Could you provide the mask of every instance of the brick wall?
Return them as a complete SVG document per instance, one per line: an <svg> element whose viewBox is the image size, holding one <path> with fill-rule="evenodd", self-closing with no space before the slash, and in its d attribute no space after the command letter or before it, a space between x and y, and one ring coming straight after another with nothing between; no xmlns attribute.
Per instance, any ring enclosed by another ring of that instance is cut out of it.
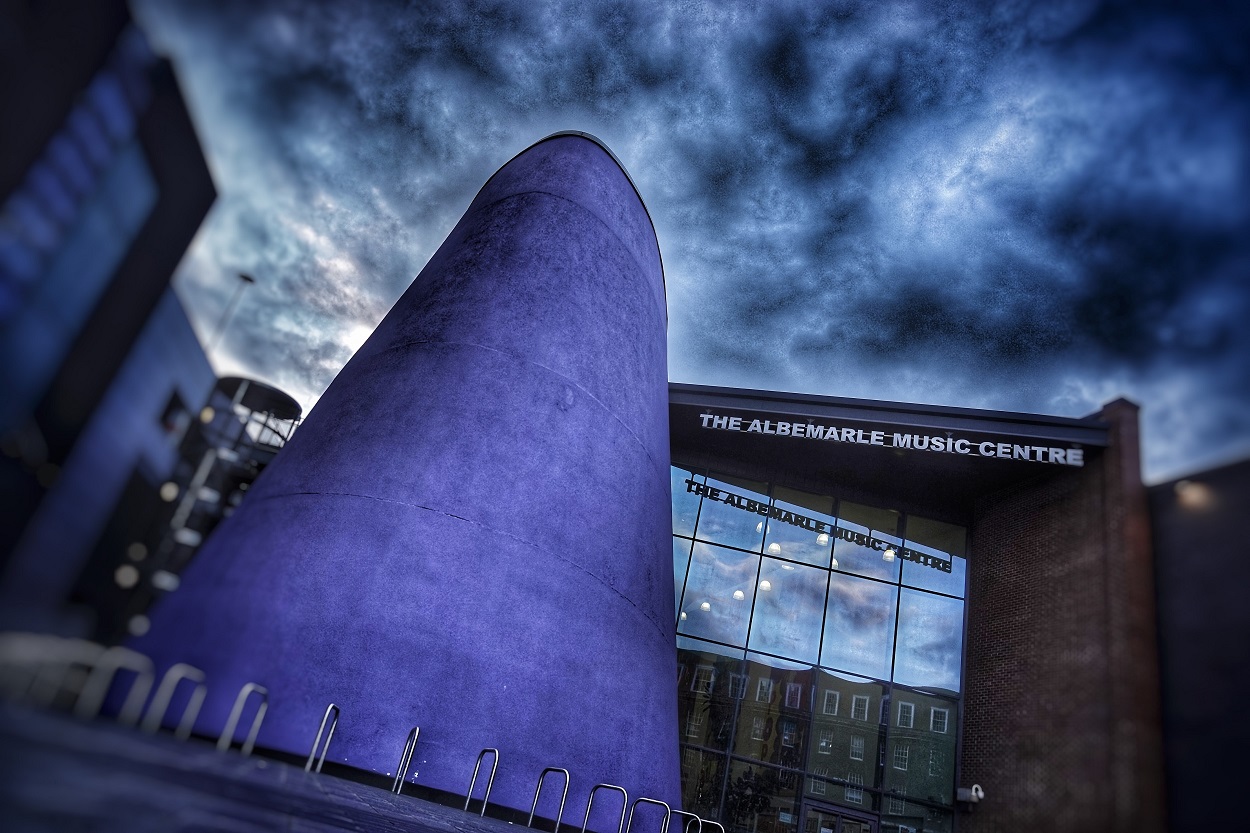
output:
<svg viewBox="0 0 1250 833"><path fill-rule="evenodd" d="M1138 468L1137 407L1119 399L1100 414L1111 426L1111 445L1082 468L1040 472L1037 478L978 500L973 527L961 786L981 784L987 797L958 821L961 833L988 831L1156 831L1163 830L1162 775L1158 695L1159 691L1148 517Z"/></svg>

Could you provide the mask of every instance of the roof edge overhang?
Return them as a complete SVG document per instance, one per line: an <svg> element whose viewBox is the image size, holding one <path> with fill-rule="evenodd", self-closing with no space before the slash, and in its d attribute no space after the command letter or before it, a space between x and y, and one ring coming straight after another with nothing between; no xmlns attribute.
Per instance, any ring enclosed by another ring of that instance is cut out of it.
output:
<svg viewBox="0 0 1250 833"><path fill-rule="evenodd" d="M916 430L960 432L1046 440L1058 445L1069 444L1098 447L1108 447L1110 426L1097 418L1074 418L1005 411L860 399L785 392L721 387L669 382L670 407L721 409L743 412L856 422Z"/></svg>

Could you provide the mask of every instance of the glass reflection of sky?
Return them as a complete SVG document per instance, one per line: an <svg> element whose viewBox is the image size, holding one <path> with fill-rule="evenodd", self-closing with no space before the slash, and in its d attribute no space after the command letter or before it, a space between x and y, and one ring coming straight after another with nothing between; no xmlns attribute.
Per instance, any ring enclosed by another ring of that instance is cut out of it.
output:
<svg viewBox="0 0 1250 833"><path fill-rule="evenodd" d="M898 556L892 561L885 561L882 551L839 538L835 542L833 555L838 563L837 570L894 582L898 581L900 566ZM900 539L882 532L871 530L867 527L845 520L838 520L838 527L871 536L878 539L896 544L900 544Z"/></svg>
<svg viewBox="0 0 1250 833"><path fill-rule="evenodd" d="M702 475L695 475L688 470L673 466L670 470L672 505L673 532L678 535L693 536L700 498L697 494L689 491L685 481L689 478L701 483L704 479Z"/></svg>
<svg viewBox="0 0 1250 833"><path fill-rule="evenodd" d="M821 534L771 518L766 525L765 551L769 554L828 568L829 564L832 533ZM780 500L775 500L774 504L777 508L823 522L832 528L836 520L830 515Z"/></svg>
<svg viewBox="0 0 1250 833"><path fill-rule="evenodd" d="M697 542L694 546L678 623L678 632L737 645L745 645L753 592L760 556ZM733 591L742 591L743 599L735 599Z"/></svg>
<svg viewBox="0 0 1250 833"><path fill-rule="evenodd" d="M952 571L948 573L910 561L902 562L902 584L960 597L964 595L966 560L916 542L908 541L905 545L912 549L935 557L951 563Z"/></svg>
<svg viewBox="0 0 1250 833"><path fill-rule="evenodd" d="M678 615L681 594L686 578L686 573L689 562L691 547L691 540L674 537L673 542L673 550L675 601L675 615Z"/></svg>
<svg viewBox="0 0 1250 833"><path fill-rule="evenodd" d="M752 650L781 655L814 665L818 661L820 630L828 573L820 569L791 564L765 557L762 562L748 646Z"/></svg>
<svg viewBox="0 0 1250 833"><path fill-rule="evenodd" d="M831 577L820 664L853 673L880 679L889 679L895 620L896 588L882 583L834 573Z"/></svg>
<svg viewBox="0 0 1250 833"><path fill-rule="evenodd" d="M963 601L904 588L902 592L898 621L898 647L895 670L895 681L906 685L959 692L963 630Z"/></svg>
<svg viewBox="0 0 1250 833"><path fill-rule="evenodd" d="M722 502L705 499L699 513L697 537L703 540L759 552L763 536L765 517ZM706 482L708 487L732 493L767 505L769 501L768 495L749 487L715 479L709 476Z"/></svg>

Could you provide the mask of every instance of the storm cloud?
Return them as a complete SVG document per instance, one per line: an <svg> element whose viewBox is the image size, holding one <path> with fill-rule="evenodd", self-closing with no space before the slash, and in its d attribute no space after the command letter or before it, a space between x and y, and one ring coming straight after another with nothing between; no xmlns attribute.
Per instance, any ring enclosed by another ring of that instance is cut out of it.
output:
<svg viewBox="0 0 1250 833"><path fill-rule="evenodd" d="M1143 405L1147 474L1157 479L1250 451L1250 336L1250 194L1246 137L1250 135L1250 25L1246 11L1229 5L1089 2L933 3L333 3L140 0L135 16L178 71L221 195L176 278L201 333L213 332L240 270L256 276L215 355L219 369L258 375L311 404L436 249L490 174L527 145L559 129L583 130L603 138L634 177L655 221L665 263L670 319L670 378L678 381L1076 415L1123 394Z"/></svg>

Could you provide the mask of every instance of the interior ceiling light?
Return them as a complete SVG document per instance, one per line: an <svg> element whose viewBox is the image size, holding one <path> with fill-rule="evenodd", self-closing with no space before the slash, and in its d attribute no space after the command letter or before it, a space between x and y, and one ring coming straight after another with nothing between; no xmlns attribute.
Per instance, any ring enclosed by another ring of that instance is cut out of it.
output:
<svg viewBox="0 0 1250 833"><path fill-rule="evenodd" d="M1175 484L1174 488L1179 504L1189 510L1203 510L1211 508L1215 503L1215 495L1210 486L1204 483L1190 480L1181 480Z"/></svg>
<svg viewBox="0 0 1250 833"><path fill-rule="evenodd" d="M895 549L892 547L888 547L883 553L883 560L887 562L892 562L895 558Z"/></svg>
<svg viewBox="0 0 1250 833"><path fill-rule="evenodd" d="M781 552L781 548L779 544L774 542L769 545L768 550L769 554L778 554Z"/></svg>
<svg viewBox="0 0 1250 833"><path fill-rule="evenodd" d="M765 579L760 582L759 586L761 590L768 591L772 589L772 585L770 581Z"/></svg>
<svg viewBox="0 0 1250 833"><path fill-rule="evenodd" d="M833 569L837 569L839 565L837 560L836 557L832 559L831 564L831 568Z"/></svg>
<svg viewBox="0 0 1250 833"><path fill-rule="evenodd" d="M757 524L755 532L759 533L763 533L764 523L765 522L761 521Z"/></svg>
<svg viewBox="0 0 1250 833"><path fill-rule="evenodd" d="M828 545L829 541L829 535L826 533L820 533L817 537L817 543L823 546Z"/></svg>
<svg viewBox="0 0 1250 833"><path fill-rule="evenodd" d="M700 610L706 612L710 611L711 607L710 603L706 601L700 604Z"/></svg>
<svg viewBox="0 0 1250 833"><path fill-rule="evenodd" d="M744 600L745 596L744 592L741 590L735 590L732 595L735 600Z"/></svg>
<svg viewBox="0 0 1250 833"><path fill-rule="evenodd" d="M682 620L686 620L687 618L687 613L683 610L680 614L680 619Z"/></svg>

